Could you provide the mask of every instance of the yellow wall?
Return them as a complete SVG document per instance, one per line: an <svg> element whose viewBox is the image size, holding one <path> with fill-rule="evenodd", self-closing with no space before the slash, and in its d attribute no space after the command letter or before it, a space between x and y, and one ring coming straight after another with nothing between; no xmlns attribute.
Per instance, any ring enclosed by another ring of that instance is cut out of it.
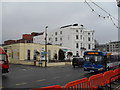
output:
<svg viewBox="0 0 120 90"><path fill-rule="evenodd" d="M20 49L19 44L11 44L13 45L9 45L3 46L4 50L7 50L8 59L11 60L19 60L20 59L19 55L20 57Z"/></svg>
<svg viewBox="0 0 120 90"><path fill-rule="evenodd" d="M38 52L42 52L42 48L45 48L45 45L38 44L32 43L16 43L18 44L14 44L3 46L3 48L7 50L8 57L10 61L13 60L27 60L27 52L29 49L31 53L30 54L30 59L33 60L34 52L34 50L37 50ZM47 45L47 53L49 49L51 51L51 55L50 56L53 61L55 50L56 52L58 57L59 46L55 45ZM40 58L39 56L38 59Z"/></svg>

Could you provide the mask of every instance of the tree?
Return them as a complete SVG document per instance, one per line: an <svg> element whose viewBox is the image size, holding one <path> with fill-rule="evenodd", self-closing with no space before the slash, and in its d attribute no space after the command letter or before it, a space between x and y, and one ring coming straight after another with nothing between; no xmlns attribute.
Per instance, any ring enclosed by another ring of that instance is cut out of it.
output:
<svg viewBox="0 0 120 90"><path fill-rule="evenodd" d="M64 52L61 48L59 51L59 60L62 61L64 60L65 56Z"/></svg>

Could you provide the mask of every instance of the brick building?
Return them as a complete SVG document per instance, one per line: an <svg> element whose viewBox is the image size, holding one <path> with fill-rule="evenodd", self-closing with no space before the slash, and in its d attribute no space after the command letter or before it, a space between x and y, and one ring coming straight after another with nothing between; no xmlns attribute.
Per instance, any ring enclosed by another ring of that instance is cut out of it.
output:
<svg viewBox="0 0 120 90"><path fill-rule="evenodd" d="M42 33L31 32L33 33L29 34L24 34L22 35L22 39L14 40L10 40L4 41L4 44L7 45L18 43L33 43L33 37L38 35Z"/></svg>

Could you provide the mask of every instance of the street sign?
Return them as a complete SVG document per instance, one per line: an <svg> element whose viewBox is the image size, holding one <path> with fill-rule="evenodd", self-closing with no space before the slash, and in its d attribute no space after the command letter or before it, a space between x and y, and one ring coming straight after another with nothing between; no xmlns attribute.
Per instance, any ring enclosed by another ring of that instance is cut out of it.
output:
<svg viewBox="0 0 120 90"><path fill-rule="evenodd" d="M41 55L44 55L48 53L49 52L41 52Z"/></svg>

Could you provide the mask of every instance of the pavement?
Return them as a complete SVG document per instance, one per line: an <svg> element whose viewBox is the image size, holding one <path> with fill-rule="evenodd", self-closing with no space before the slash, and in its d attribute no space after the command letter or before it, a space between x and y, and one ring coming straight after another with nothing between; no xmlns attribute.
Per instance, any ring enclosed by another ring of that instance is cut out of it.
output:
<svg viewBox="0 0 120 90"><path fill-rule="evenodd" d="M42 61L42 64L39 64L39 61L34 62L32 59L32 61L24 60L16 60L14 61L13 59L13 61L9 63L14 64L18 64L25 65L39 66L45 67L45 61ZM49 67L54 66L58 66L71 65L71 62L51 62L47 63L48 68ZM36 64L37 65L35 65L35 64Z"/></svg>

